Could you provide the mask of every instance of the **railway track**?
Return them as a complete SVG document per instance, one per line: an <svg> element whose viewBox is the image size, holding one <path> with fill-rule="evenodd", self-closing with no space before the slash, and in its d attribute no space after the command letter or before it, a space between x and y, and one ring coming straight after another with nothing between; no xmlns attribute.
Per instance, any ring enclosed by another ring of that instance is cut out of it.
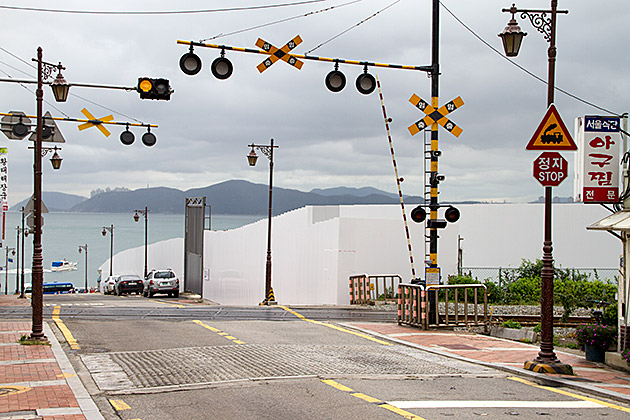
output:
<svg viewBox="0 0 630 420"><path fill-rule="evenodd" d="M490 317L492 321L499 321L503 322L509 320L513 320L518 322L524 326L534 326L541 321L540 315L523 315L501 314L494 314ZM570 316L566 322L561 320L561 316L554 316L553 321L555 327L573 327L585 323L594 323L594 318L590 316Z"/></svg>

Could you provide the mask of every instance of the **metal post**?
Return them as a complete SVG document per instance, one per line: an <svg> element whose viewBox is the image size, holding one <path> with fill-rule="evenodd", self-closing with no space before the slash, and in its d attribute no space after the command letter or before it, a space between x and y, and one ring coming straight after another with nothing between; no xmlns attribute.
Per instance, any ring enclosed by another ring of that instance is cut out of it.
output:
<svg viewBox="0 0 630 420"><path fill-rule="evenodd" d="M21 209L21 230L22 234L21 251L22 258L20 272L20 294L19 298L25 298L24 272L24 268L25 254L24 252L26 232L24 226L24 206Z"/></svg>
<svg viewBox="0 0 630 420"><path fill-rule="evenodd" d="M273 171L274 163L273 159L274 139L271 139L270 155L269 159L270 161L269 165L270 173L269 178L268 221L267 244L266 269L265 299L267 303L275 301L274 297L271 293L272 289L272 284L271 277L272 271L271 248L271 236L272 214L272 200L273 178Z"/></svg>
<svg viewBox="0 0 630 420"><path fill-rule="evenodd" d="M20 229L19 224L16 228L16 234L17 232L16 239L16 273L15 290L14 294L18 295L19 289L19 278L20 256Z"/></svg>
<svg viewBox="0 0 630 420"><path fill-rule="evenodd" d="M144 232L145 236L144 241L144 278L146 278L148 271L147 263L148 261L148 207L145 206L144 214L145 220Z"/></svg>
<svg viewBox="0 0 630 420"><path fill-rule="evenodd" d="M85 288L86 294L88 291L88 244L84 244L86 245L79 245L79 251L80 253L83 249L85 252Z"/></svg>
<svg viewBox="0 0 630 420"><path fill-rule="evenodd" d="M432 58L431 71L429 75L431 79L431 105L438 110L439 106L439 10L440 4L439 0L433 0L432 5ZM437 213L439 208L438 195L438 182L437 178L438 170L438 157L439 153L430 153L430 185L429 220L434 222L437 218ZM426 262L430 268L438 268L437 256L438 252L438 233L437 228L431 227L429 233L429 261ZM427 317L430 324L438 324L437 319L438 315L434 308L434 303L433 299L436 298L436 294L429 294L428 312ZM438 124L436 122L431 125L431 152L438 152Z"/></svg>
<svg viewBox="0 0 630 420"><path fill-rule="evenodd" d="M553 286L554 280L552 234L552 187L545 187L544 233L541 281L541 341L540 350L536 359L537 362L549 364L558 362L554 351L553 338ZM547 106L549 107L554 101L555 68L556 54L555 36L556 30L557 0L551 0L551 14L550 45L548 51L548 83Z"/></svg>
<svg viewBox="0 0 630 420"><path fill-rule="evenodd" d="M42 134L43 124L42 120L43 84L43 52L41 47L37 48L37 58L38 74L36 95L37 109L37 128L34 149L34 186L33 201L34 227L32 273L32 296L31 300L32 310L32 331L30 337L31 340L47 340L43 330L43 264L41 234L41 210L42 188Z"/></svg>
<svg viewBox="0 0 630 420"><path fill-rule="evenodd" d="M114 234L114 226L112 223L110 233L110 276L113 275L113 254Z"/></svg>

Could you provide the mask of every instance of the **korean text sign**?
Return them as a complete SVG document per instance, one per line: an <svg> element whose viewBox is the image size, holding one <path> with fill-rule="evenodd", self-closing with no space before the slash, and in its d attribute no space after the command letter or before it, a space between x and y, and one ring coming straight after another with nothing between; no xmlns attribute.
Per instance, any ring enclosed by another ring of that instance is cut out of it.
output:
<svg viewBox="0 0 630 420"><path fill-rule="evenodd" d="M621 146L620 127L620 118L616 117L584 116L584 139L582 151L583 157L583 188L582 195L584 203L615 203L619 201L620 153Z"/></svg>

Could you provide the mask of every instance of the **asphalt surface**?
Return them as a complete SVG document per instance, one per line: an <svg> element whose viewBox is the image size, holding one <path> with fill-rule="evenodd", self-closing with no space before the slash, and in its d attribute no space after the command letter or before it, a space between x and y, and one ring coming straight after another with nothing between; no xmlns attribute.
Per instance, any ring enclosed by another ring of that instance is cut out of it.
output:
<svg viewBox="0 0 630 420"><path fill-rule="evenodd" d="M485 417L494 419L583 418L629 419L630 410L623 411L613 402L591 397L578 391L541 387L529 381L490 367L451 358L351 330L337 322L362 314L378 314L379 310L344 308L305 308L263 307L235 308L180 303L173 299L145 299L137 296L46 296L47 309L55 309L60 321L53 328L79 376L106 419L283 419L474 419ZM74 347L70 348L67 334L61 334L60 322L72 336Z"/></svg>

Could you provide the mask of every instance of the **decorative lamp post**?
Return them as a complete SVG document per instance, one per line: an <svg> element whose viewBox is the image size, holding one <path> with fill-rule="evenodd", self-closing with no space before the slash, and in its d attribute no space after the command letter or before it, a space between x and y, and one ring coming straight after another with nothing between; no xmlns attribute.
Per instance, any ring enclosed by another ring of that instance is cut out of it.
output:
<svg viewBox="0 0 630 420"><path fill-rule="evenodd" d="M259 305L268 305L277 304L272 288L271 275L272 266L271 259L271 235L272 213L272 199L273 177L273 169L274 165L273 158L273 149L280 147L274 145L274 140L272 137L270 145L262 145L250 144L251 150L247 156L248 162L250 166L255 166L258 158L255 149L257 149L263 153L270 160L269 169L270 173L269 178L268 220L267 245L266 267L265 288L265 298Z"/></svg>
<svg viewBox="0 0 630 420"><path fill-rule="evenodd" d="M9 256L10 251L12 256L16 254L15 249L17 248L10 247L6 247L6 251L5 270L5 295L9 294L8 293L8 274Z"/></svg>
<svg viewBox="0 0 630 420"><path fill-rule="evenodd" d="M147 267L148 259L148 213L149 211L147 207L145 206L144 210L140 209L136 209L133 218L135 222L138 222L140 218L141 213L144 217L144 222L145 220L144 227L144 278L146 278L148 271L148 265Z"/></svg>
<svg viewBox="0 0 630 420"><path fill-rule="evenodd" d="M103 227L102 234L104 236L106 236L108 231L110 234L110 266L109 275L112 276L113 274L113 258L114 236L114 226L113 224L108 227L107 226Z"/></svg>
<svg viewBox="0 0 630 420"><path fill-rule="evenodd" d="M572 366L559 362L554 351L553 338L553 300L554 276L552 248L552 187L546 186L545 194L544 232L541 283L541 341L539 354L535 360L525 362L524 368L538 372L559 373L572 373ZM512 13L512 17L504 31L498 36L502 38L506 56L516 56L525 33L521 32L514 18L515 13L521 13L521 19L528 18L533 26L540 32L549 43L548 54L548 77L547 104L548 108L554 102L555 82L556 42L556 18L558 13L567 14L568 10L557 10L558 0L551 0L551 10L519 9L513 4L511 8L502 10L503 12Z"/></svg>
<svg viewBox="0 0 630 420"><path fill-rule="evenodd" d="M88 291L88 245L86 244L84 245L79 245L78 252L81 253L83 249L85 252L85 288L86 294Z"/></svg>
<svg viewBox="0 0 630 420"><path fill-rule="evenodd" d="M32 331L29 339L35 341L47 339L43 331L43 264L41 234L42 236L42 228L41 212L42 208L42 163L43 103L43 83L56 69L58 76L51 85L56 102L64 102L67 98L69 86L60 74L61 70L65 69L61 64L55 65L43 61L43 48L37 47L37 59L33 59L37 64L37 87L36 92L37 114L37 125L34 149L34 180L33 203L33 235L32 288ZM58 163L57 169L62 161L55 159Z"/></svg>

